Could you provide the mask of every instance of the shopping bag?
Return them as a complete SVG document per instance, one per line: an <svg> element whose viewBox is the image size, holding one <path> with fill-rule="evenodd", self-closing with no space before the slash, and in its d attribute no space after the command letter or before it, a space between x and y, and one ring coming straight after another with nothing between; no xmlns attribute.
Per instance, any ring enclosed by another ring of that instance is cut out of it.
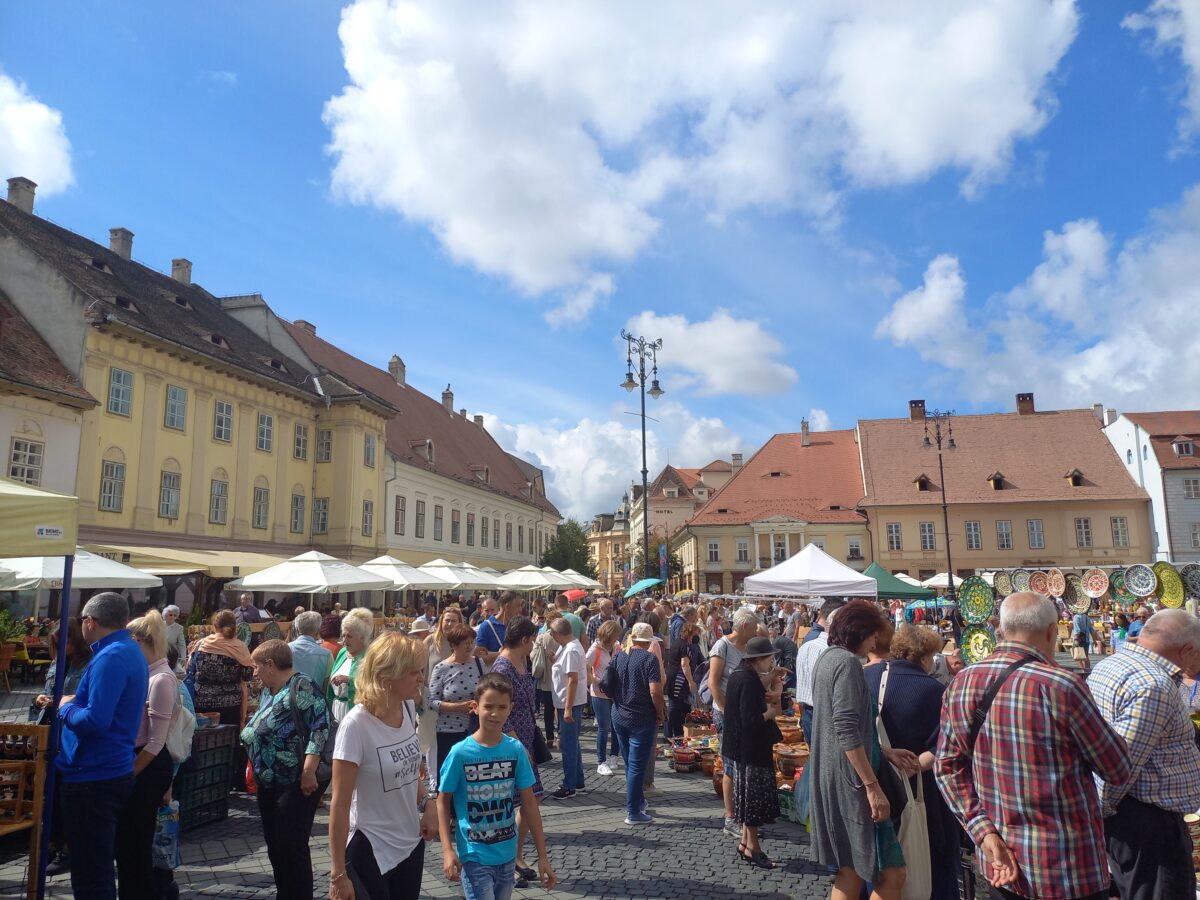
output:
<svg viewBox="0 0 1200 900"><path fill-rule="evenodd" d="M810 765L804 765L794 783L793 793L794 801L794 814L798 823L806 824L809 816L810 790Z"/></svg>
<svg viewBox="0 0 1200 900"><path fill-rule="evenodd" d="M180 864L180 809L178 801L173 801L169 804L163 805L158 809L155 832L152 847L152 858L154 867L169 870L177 868Z"/></svg>

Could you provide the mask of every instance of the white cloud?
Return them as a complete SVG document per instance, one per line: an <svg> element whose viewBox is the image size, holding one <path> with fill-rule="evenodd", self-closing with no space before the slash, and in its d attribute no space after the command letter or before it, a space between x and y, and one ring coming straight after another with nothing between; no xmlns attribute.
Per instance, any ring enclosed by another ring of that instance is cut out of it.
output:
<svg viewBox="0 0 1200 900"><path fill-rule="evenodd" d="M995 0L963 6L958 0L825 0L800 6L780 0L755 5L709 4L701 16L684 0L659 3L549 4L518 0L483 5L451 0L357 0L344 11L339 32L350 83L325 106L336 195L393 211L430 228L452 259L504 279L526 294L571 291L558 320L586 316L590 280L642 253L660 229L659 206L670 195L681 197L716 222L743 209L799 210L827 228L839 220L841 193L848 188L911 183L949 167L962 175L965 193L1004 174L1016 142L1039 131L1054 108L1047 82L1075 36L1078 18L1074 0Z"/></svg>
<svg viewBox="0 0 1200 900"><path fill-rule="evenodd" d="M1151 33L1151 47L1157 52L1177 51L1187 72L1187 82L1184 103L1185 111L1179 123L1179 136L1181 143L1186 143L1200 131L1200 6L1192 0L1154 0L1143 13L1129 14L1122 22L1123 27L1135 32L1146 31Z"/></svg>
<svg viewBox="0 0 1200 900"><path fill-rule="evenodd" d="M37 183L39 196L45 196L62 192L75 183L71 162L71 147L64 127L61 113L32 97L25 85L0 72L0 171L6 177L25 176Z"/></svg>
<svg viewBox="0 0 1200 900"><path fill-rule="evenodd" d="M606 273L590 275L583 284L567 293L560 304L547 312L544 317L548 324L555 328L580 324L586 319L597 302L613 293L615 286L612 276Z"/></svg>
<svg viewBox="0 0 1200 900"><path fill-rule="evenodd" d="M663 339L663 349L657 353L660 369L669 369L673 378L664 378L663 389L691 386L700 395L738 394L751 395L783 392L798 379L797 371L776 360L786 350L781 341L767 332L758 321L734 318L727 310L717 308L709 319L692 323L682 315L661 316L648 310L627 322L627 331L651 339Z"/></svg>
<svg viewBox="0 0 1200 900"><path fill-rule="evenodd" d="M817 432L829 431L832 427L831 417L826 410L819 408L811 408L807 417L811 430Z"/></svg>
<svg viewBox="0 0 1200 900"><path fill-rule="evenodd" d="M238 83L238 76L236 72L225 70L204 70L200 73L202 79L216 85L229 88L236 87Z"/></svg>
<svg viewBox="0 0 1200 900"><path fill-rule="evenodd" d="M915 347L921 356L959 374L962 391L974 399L1011 404L1013 392L1033 389L1044 407L1085 406L1098 402L1129 409L1193 408L1196 402L1196 385L1200 383L1200 187L1191 188L1175 208L1159 212L1147 231L1125 242L1114 255L1097 222L1086 220L1067 223L1061 232L1045 235L1044 260L1024 283L967 314L964 281L954 256L940 256L929 265L924 285L899 299L877 330L877 336L891 338L897 345ZM937 295L922 312L917 299Z"/></svg>

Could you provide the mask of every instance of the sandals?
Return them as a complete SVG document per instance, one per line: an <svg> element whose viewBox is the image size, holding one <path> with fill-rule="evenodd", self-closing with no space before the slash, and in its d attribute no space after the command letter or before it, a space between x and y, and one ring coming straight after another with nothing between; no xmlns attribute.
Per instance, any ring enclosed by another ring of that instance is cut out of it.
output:
<svg viewBox="0 0 1200 900"><path fill-rule="evenodd" d="M747 852L747 846L740 842L737 846L737 854L742 860L759 868L769 870L776 868L776 864L762 851Z"/></svg>
<svg viewBox="0 0 1200 900"><path fill-rule="evenodd" d="M515 870L520 877L521 880L528 881L532 881L536 882L538 879L538 873L530 867L518 865L514 864Z"/></svg>
<svg viewBox="0 0 1200 900"><path fill-rule="evenodd" d="M748 853L745 844L739 841L736 852L739 858L748 863L753 863L753 854Z"/></svg>

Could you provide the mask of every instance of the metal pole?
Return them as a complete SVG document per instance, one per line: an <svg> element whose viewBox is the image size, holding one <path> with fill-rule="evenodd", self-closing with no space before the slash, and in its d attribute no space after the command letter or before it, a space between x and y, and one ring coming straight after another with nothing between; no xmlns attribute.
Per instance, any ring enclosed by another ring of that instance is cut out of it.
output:
<svg viewBox="0 0 1200 900"><path fill-rule="evenodd" d="M38 900L43 900L46 894L46 871L48 864L49 841L54 814L55 776L55 760L58 750L61 723L57 714L64 690L68 666L67 659L70 610L74 557L73 553L64 557L64 566L55 678L52 704L45 764L46 768L45 786L41 800L43 807L37 871L28 873L28 879L36 879L36 893Z"/></svg>
<svg viewBox="0 0 1200 900"><path fill-rule="evenodd" d="M649 531L648 475L646 441L646 388L645 355L643 350L639 358L639 375L641 412L642 473L643 488L643 578L650 578Z"/></svg>
<svg viewBox="0 0 1200 900"><path fill-rule="evenodd" d="M950 534L948 522L948 510L946 496L942 450L942 438L940 430L940 421L936 427L936 433L938 449L939 473L939 480L941 487L941 493L944 527L946 538L946 549L948 584L947 592L951 603L956 603L956 593L954 585L954 574L951 561Z"/></svg>

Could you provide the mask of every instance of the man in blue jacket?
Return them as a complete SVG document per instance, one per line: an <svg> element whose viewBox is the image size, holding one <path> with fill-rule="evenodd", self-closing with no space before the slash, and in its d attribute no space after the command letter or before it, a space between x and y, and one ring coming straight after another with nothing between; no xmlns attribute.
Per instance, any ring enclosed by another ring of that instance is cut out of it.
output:
<svg viewBox="0 0 1200 900"><path fill-rule="evenodd" d="M71 852L71 880L73 896L79 900L110 900L115 897L114 856L117 819L133 788L135 747L148 692L148 666L144 655L125 627L128 621L128 605L121 595L106 591L87 601L82 613L82 632L94 654L73 697L65 697L59 713L62 722L61 751L56 764L62 777L63 827Z"/></svg>

